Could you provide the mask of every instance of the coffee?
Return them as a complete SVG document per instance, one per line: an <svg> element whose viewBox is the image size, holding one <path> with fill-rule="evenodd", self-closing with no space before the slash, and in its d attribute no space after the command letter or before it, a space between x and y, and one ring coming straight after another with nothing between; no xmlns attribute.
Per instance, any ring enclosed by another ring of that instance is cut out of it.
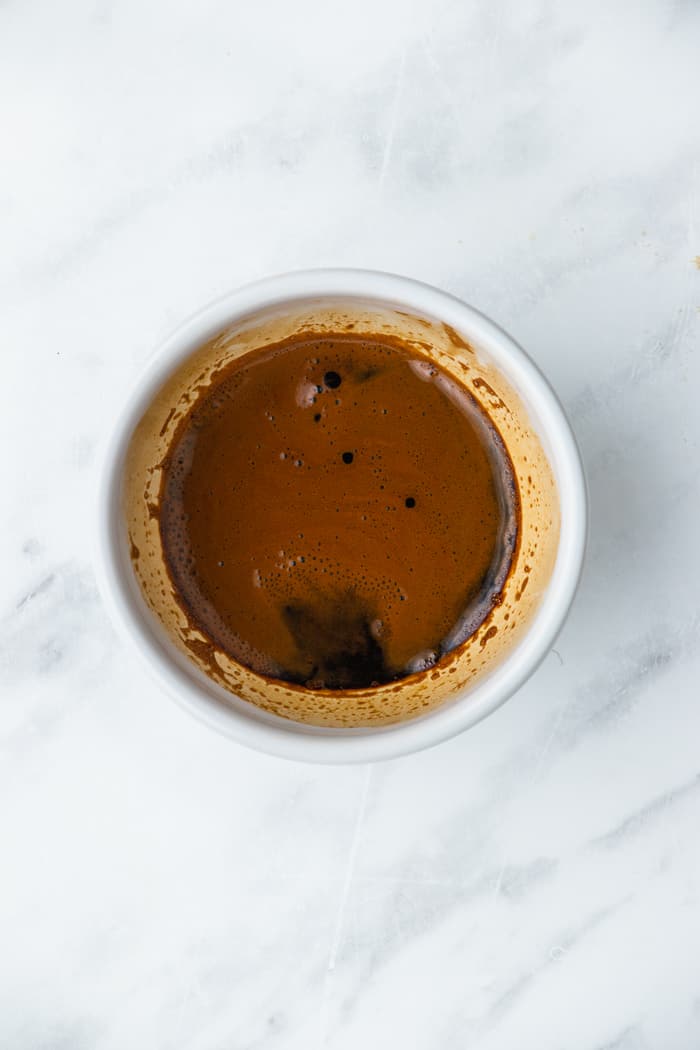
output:
<svg viewBox="0 0 700 1050"><path fill-rule="evenodd" d="M246 726L272 725L271 734L290 732L285 722L345 731L376 728L422 718L474 691L477 703L484 703L478 688L502 667L527 635L556 569L559 546L559 499L556 481L527 404L504 371L495 341L484 331L474 343L451 324L370 297L322 294L267 302L247 312L231 302L185 329L162 357L124 431L123 459L115 461L119 513L114 519L114 552L125 581L124 601L139 619L140 628L157 664L172 668L204 715Z"/></svg>
<svg viewBox="0 0 700 1050"><path fill-rule="evenodd" d="M499 602L518 544L520 504L513 466L497 428L468 389L415 346L408 348L391 335L345 333L300 333L229 361L200 389L175 430L162 463L157 515L164 557L177 600L192 627L221 652L260 675L314 690L352 690L377 686L427 670L471 637Z"/></svg>

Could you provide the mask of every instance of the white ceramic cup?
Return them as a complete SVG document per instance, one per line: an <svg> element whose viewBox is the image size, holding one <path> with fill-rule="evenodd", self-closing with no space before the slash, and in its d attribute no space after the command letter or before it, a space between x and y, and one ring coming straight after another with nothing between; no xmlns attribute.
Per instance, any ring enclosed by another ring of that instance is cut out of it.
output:
<svg viewBox="0 0 700 1050"><path fill-rule="evenodd" d="M291 759L329 763L372 762L430 747L469 728L500 706L525 682L551 648L571 604L580 574L585 547L587 512L585 483L580 458L569 424L552 389L529 357L502 329L473 308L440 290L401 276L363 270L327 269L295 272L262 280L237 290L204 308L165 340L132 390L110 438L103 461L97 520L97 566L101 592L115 622L164 689L186 709L217 730L250 747ZM123 526L121 496L125 456L133 430L165 379L199 346L239 318L301 300L331 300L345 297L372 301L447 324L482 352L507 380L527 407L530 422L545 450L557 485L560 519L558 547L550 580L524 635L491 673L457 692L451 700L421 716L396 724L364 728L327 728L292 722L231 696L172 648L147 606L135 580Z"/></svg>

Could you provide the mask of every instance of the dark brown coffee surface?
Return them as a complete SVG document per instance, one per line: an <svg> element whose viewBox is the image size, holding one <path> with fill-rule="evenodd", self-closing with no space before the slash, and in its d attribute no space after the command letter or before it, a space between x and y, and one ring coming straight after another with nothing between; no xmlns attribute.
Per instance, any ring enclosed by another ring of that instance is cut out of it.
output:
<svg viewBox="0 0 700 1050"><path fill-rule="evenodd" d="M344 334L330 337L305 336L246 355L221 370L179 426L164 465L158 520L168 569L180 602L194 626L235 660L264 675L313 688L352 689L383 683L428 668L474 633L499 599L516 547L519 510L513 468L499 435L469 392L426 358L381 337Z"/></svg>

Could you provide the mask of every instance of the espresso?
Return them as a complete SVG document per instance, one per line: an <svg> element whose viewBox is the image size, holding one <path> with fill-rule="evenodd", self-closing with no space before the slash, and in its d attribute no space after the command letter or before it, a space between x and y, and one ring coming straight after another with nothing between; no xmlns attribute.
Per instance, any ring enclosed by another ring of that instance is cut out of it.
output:
<svg viewBox="0 0 700 1050"><path fill-rule="evenodd" d="M220 369L206 388L194 393L192 406L177 428L164 461L157 514L166 564L178 601L193 626L233 660L262 675L316 690L360 689L397 680L432 667L474 633L500 601L518 541L519 499L512 464L498 431L466 388L430 360L388 336L300 336L248 353Z"/></svg>

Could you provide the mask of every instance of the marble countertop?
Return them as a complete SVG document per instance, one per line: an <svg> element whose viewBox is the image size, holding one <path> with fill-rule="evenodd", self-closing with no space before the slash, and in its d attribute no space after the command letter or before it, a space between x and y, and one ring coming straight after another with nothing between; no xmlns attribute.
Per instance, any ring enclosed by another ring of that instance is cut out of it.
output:
<svg viewBox="0 0 700 1050"><path fill-rule="evenodd" d="M686 0L552 4L549 0L260 3L12 0L0 6L1 230L0 693L0 1046L9 1050L290 1050L404 1047L414 1050L690 1050L700 1041L700 692L698 515L700 511L700 253L699 182L700 6ZM247 751L196 723L159 692L115 635L97 596L90 556L97 447L135 375L161 337L195 308L233 286L272 272L321 265L356 265L402 272L444 287L484 310L512 332L546 371L570 413L586 461L592 509L589 555L580 593L556 648L518 696L475 730L431 751L374 767L322 768L287 763Z"/></svg>

